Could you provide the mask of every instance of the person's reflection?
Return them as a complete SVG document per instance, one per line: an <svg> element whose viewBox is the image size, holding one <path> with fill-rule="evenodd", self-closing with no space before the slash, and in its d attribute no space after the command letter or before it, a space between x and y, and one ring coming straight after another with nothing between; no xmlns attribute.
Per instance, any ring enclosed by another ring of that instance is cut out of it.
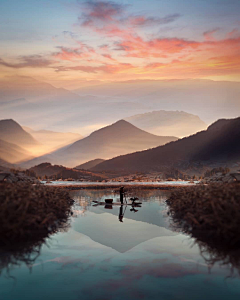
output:
<svg viewBox="0 0 240 300"><path fill-rule="evenodd" d="M133 211L135 213L139 211L137 210L133 207L129 210L132 212Z"/></svg>
<svg viewBox="0 0 240 300"><path fill-rule="evenodd" d="M123 205L121 205L119 211L119 221L122 222L123 222L123 215L124 217L123 209Z"/></svg>

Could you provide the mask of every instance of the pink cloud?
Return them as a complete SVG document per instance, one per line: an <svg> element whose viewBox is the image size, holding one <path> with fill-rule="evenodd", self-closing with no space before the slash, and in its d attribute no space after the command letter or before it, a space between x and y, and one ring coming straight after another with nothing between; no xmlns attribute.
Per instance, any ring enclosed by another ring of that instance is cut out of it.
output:
<svg viewBox="0 0 240 300"><path fill-rule="evenodd" d="M122 14L125 9L126 6L110 1L98 1L90 0L83 3L83 13L79 18L79 22L80 22L82 26L88 26L92 25L96 22L101 22L103 23L113 21L119 16Z"/></svg>
<svg viewBox="0 0 240 300"><path fill-rule="evenodd" d="M180 14L175 13L175 14L164 16L166 17L147 17L142 15L136 16L131 16L126 18L126 21L130 24L134 26L145 26L158 25L162 25L174 22L176 20L180 17Z"/></svg>
<svg viewBox="0 0 240 300"><path fill-rule="evenodd" d="M95 50L91 47L85 44L78 41L78 47L71 48L67 47L63 47L61 46L57 47L59 50L59 52L54 53L53 56L58 59L63 60L68 60L70 61L75 59L84 58L88 58L92 56L92 54L95 54Z"/></svg>
<svg viewBox="0 0 240 300"><path fill-rule="evenodd" d="M57 71L67 71L71 70L76 71L82 71L88 73L98 73L100 72L109 74L113 74L117 73L122 72L125 70L128 70L134 68L131 64L125 63L119 63L117 64L105 64L98 66L83 66L83 65L68 67L62 67L57 69Z"/></svg>
<svg viewBox="0 0 240 300"><path fill-rule="evenodd" d="M203 33L205 40L209 41L214 40L215 40L213 36L215 32L216 33L218 30L219 32L219 28L215 28L215 29L207 31Z"/></svg>
<svg viewBox="0 0 240 300"><path fill-rule="evenodd" d="M45 68L50 66L57 62L54 62L56 61L44 57L40 55L31 55L27 56L22 56L18 57L19 62L13 63L9 63L0 58L0 65L10 68L18 69L23 68L29 68L27 67L34 68Z"/></svg>

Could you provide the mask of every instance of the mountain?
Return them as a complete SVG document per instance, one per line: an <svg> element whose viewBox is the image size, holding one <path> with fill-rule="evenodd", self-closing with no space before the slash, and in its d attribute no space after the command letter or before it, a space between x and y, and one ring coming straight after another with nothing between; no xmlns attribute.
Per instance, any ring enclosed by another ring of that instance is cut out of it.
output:
<svg viewBox="0 0 240 300"><path fill-rule="evenodd" d="M39 100L38 99L44 100L49 100L53 99L57 101L57 100L61 101L63 97L70 98L76 100L80 98L75 94L65 89L61 88L57 88L48 83L37 80L31 77L25 76L11 76L9 77L1 78L0 83L0 95L1 103L7 103L8 101L12 101L11 104L17 104L18 102L22 102L28 100L32 102Z"/></svg>
<svg viewBox="0 0 240 300"><path fill-rule="evenodd" d="M61 149L44 156L39 157L28 162L23 166L32 166L47 161L56 164L61 164L73 167L81 163L101 157L105 159L124 154L140 150L146 149L165 144L171 141L177 140L177 137L158 136L148 133L123 120L121 120L107 127L105 127L94 132L87 137L80 140L67 147Z"/></svg>
<svg viewBox="0 0 240 300"><path fill-rule="evenodd" d="M86 170L90 169L94 167L98 164L104 162L102 161L106 161L103 159L94 159L82 164L75 167L75 169L82 169Z"/></svg>
<svg viewBox="0 0 240 300"><path fill-rule="evenodd" d="M13 164L21 162L21 161L33 158L33 156L28 152L24 149L17 145L0 139L0 159Z"/></svg>
<svg viewBox="0 0 240 300"><path fill-rule="evenodd" d="M182 137L188 136L202 130L206 130L207 126L198 116L181 111L169 111L162 110L158 111L154 111L142 114L135 115L127 118L125 120L138 127L151 133L158 135L166 135Z"/></svg>
<svg viewBox="0 0 240 300"><path fill-rule="evenodd" d="M9 171L9 169L14 167L15 166L11 164L4 160L0 158L0 172L5 171Z"/></svg>
<svg viewBox="0 0 240 300"><path fill-rule="evenodd" d="M239 99L240 89L240 82L219 81L196 79L190 79L186 80L137 80L117 82L108 83L96 86L85 87L74 91L76 93L81 96L88 95L113 98L123 101L134 102L140 104L144 104L148 106L148 111L157 110L176 110L185 111L189 113L197 115L208 124L213 123L216 119L225 118L233 118L240 115L240 103Z"/></svg>
<svg viewBox="0 0 240 300"><path fill-rule="evenodd" d="M100 208L94 206L94 210L88 212L91 217L89 218L76 218L76 219L72 226L75 232L81 233L85 236L88 236L91 240L115 250L120 253L124 253L128 251L129 255L132 248L134 248L133 255L142 251L142 247L136 251L137 247L140 243L142 245L145 243L147 250L150 242L155 240L156 238L160 238L160 244L168 245L169 243L165 240L178 234L162 226L158 226L154 225L149 222L145 222L141 220L134 220L133 218L138 215L137 213L131 218L127 217L133 213L129 210L126 210L124 216L124 221L127 225L128 230L123 230L123 224L118 221L119 208L116 207L111 210L105 209L104 213L95 213L100 211ZM147 214L145 209L145 215L151 216L152 212ZM112 214L116 211L116 215Z"/></svg>
<svg viewBox="0 0 240 300"><path fill-rule="evenodd" d="M45 177L43 176L54 177L58 179L69 179L67 178L86 180L101 180L106 178L106 176L88 171L82 170L78 170L70 168L68 168L58 165L53 165L49 163L43 163L29 169L29 171L33 171L37 176Z"/></svg>
<svg viewBox="0 0 240 300"><path fill-rule="evenodd" d="M112 97L86 95L80 96L68 90L61 88L57 88L49 84L30 77L19 76L7 77L0 80L0 118L11 118L16 119L21 123L35 130L39 130L43 128L53 131L70 131L79 132L86 136L95 130L114 122L120 118L124 118L137 113L144 113L149 107L145 104Z"/></svg>
<svg viewBox="0 0 240 300"><path fill-rule="evenodd" d="M62 88L57 88L50 84L29 77L17 76L0 79L0 119L12 118L18 120L18 122L36 130L44 128L53 131L62 131L79 132L85 136L96 130L114 122L120 119L125 119L134 115L159 110L166 110L170 111L175 110L184 111L191 114L198 115L202 120L208 124L219 118L232 118L240 115L240 103L239 99L240 89L240 82L224 82L208 80L141 80L118 82L104 84L82 88L72 92Z"/></svg>
<svg viewBox="0 0 240 300"><path fill-rule="evenodd" d="M37 146L38 142L28 133L15 121L11 119L8 119L4 120L0 120L0 139L1 139L8 142L13 143L21 147L27 148L30 147Z"/></svg>
<svg viewBox="0 0 240 300"><path fill-rule="evenodd" d="M39 142L44 146L45 152L45 153L48 152L56 150L58 148L63 147L83 138L80 134L76 133L66 132L57 132L46 130L40 130L36 131L28 127L23 126L23 129L29 133Z"/></svg>
<svg viewBox="0 0 240 300"><path fill-rule="evenodd" d="M152 171L163 171L172 167L179 168L186 168L193 163L201 165L206 164L216 164L223 163L227 164L240 161L240 116L239 118L227 120L225 119L219 120L208 127L207 131L202 131L193 135L167 144L156 148L113 158L97 165L91 170L98 171L108 170L134 172L139 171L147 172Z"/></svg>

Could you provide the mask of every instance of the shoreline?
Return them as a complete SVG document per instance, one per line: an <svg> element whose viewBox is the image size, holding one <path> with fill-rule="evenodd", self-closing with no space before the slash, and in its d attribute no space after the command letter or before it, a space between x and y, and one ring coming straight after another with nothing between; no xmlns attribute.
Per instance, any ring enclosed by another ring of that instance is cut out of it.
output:
<svg viewBox="0 0 240 300"><path fill-rule="evenodd" d="M74 202L66 189L55 189L52 187L37 184L33 185L30 183L9 183L1 185L0 196L0 233L1 237L0 244L0 252L3 247L16 246L16 245L23 246L30 243L42 240L58 230L67 228L68 224L68 220L72 212L71 208Z"/></svg>
<svg viewBox="0 0 240 300"><path fill-rule="evenodd" d="M157 184L129 184L123 183L107 185L108 184L99 184L94 183L90 184L70 185L58 184L60 185L54 184L44 184L44 186L49 186L57 188L62 188L70 190L92 189L107 189L118 188L122 186L126 188L137 188L150 189L169 190L183 188L187 187L196 186L196 184L173 184L175 185L167 184L161 184L163 185Z"/></svg>
<svg viewBox="0 0 240 300"><path fill-rule="evenodd" d="M239 200L240 194L240 183L226 183L218 184L214 184L206 185L199 185L194 188L190 187L184 189L173 191L166 202L169 208L169 213L173 221L172 226L179 230L179 227L185 233L203 242L206 242L214 246L221 246L236 247L240 250L240 239L239 235L240 221L240 204Z"/></svg>

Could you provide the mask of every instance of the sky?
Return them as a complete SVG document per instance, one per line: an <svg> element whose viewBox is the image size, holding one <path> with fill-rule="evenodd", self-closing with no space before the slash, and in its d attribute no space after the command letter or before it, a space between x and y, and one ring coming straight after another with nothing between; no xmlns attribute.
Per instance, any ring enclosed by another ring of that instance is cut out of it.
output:
<svg viewBox="0 0 240 300"><path fill-rule="evenodd" d="M87 85L103 82L146 79L205 79L235 81L240 81L240 0L134 0L130 1L64 0L0 0L0 15L0 78L17 75L28 76L51 83L58 87L64 87L72 89Z"/></svg>

